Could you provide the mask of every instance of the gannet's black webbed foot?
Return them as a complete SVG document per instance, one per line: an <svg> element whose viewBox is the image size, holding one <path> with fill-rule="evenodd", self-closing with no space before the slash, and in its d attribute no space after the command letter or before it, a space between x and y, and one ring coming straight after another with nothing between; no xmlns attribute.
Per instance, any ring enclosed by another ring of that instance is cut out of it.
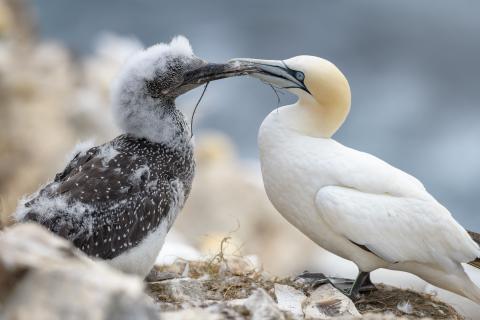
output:
<svg viewBox="0 0 480 320"><path fill-rule="evenodd" d="M316 273L304 272L295 279L302 279L308 283L314 288L318 287L325 284L330 284L353 300L354 301L359 298L360 293L366 293L375 290L376 288L373 284L370 279L369 273L365 272L360 272L356 280L343 278L333 277L328 277L321 273Z"/></svg>
<svg viewBox="0 0 480 320"><path fill-rule="evenodd" d="M154 268L150 271L150 273L145 277L145 281L148 282L157 282L174 279L174 278L178 278L178 274L171 272L163 272L159 271Z"/></svg>
<svg viewBox="0 0 480 320"><path fill-rule="evenodd" d="M371 281L369 272L364 272L360 271L356 279L351 288L347 294L348 297L353 301L359 300L361 292L362 293L370 292L377 289L375 286Z"/></svg>
<svg viewBox="0 0 480 320"><path fill-rule="evenodd" d="M354 284L354 280L350 279L341 278L335 277L328 277L322 273L315 273L305 272L296 277L296 279L302 279L314 289L315 289L322 285L326 284L330 284L339 290L344 293L348 293Z"/></svg>

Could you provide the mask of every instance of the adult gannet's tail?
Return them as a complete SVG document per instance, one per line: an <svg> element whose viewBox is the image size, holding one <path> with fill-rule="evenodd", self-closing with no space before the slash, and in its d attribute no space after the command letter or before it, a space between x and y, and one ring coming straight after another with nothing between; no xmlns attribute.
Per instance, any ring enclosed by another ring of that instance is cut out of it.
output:
<svg viewBox="0 0 480 320"><path fill-rule="evenodd" d="M471 265L479 269L480 269L480 258L477 258L477 259L469 263Z"/></svg>
<svg viewBox="0 0 480 320"><path fill-rule="evenodd" d="M474 241L480 246L480 234L474 232L468 231L469 234ZM469 263L471 265L479 269L480 269L480 257L475 260Z"/></svg>

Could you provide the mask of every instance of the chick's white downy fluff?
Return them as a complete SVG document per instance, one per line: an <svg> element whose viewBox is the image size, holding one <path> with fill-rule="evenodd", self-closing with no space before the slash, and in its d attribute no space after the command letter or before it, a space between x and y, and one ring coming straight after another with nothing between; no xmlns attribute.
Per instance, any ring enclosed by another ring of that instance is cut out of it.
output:
<svg viewBox="0 0 480 320"><path fill-rule="evenodd" d="M168 44L160 43L139 52L130 57L113 85L112 92L112 104L115 119L122 130L133 134L139 137L147 137L156 142L172 142L176 140L174 127L176 124L176 119L165 114L168 110L164 105L170 102L150 96L145 89L145 82L153 80L158 74L165 70L167 59L169 57L174 57L178 59L188 60L193 58L194 54L188 40L182 36L177 36ZM159 128L158 121L159 117L163 119L163 124Z"/></svg>

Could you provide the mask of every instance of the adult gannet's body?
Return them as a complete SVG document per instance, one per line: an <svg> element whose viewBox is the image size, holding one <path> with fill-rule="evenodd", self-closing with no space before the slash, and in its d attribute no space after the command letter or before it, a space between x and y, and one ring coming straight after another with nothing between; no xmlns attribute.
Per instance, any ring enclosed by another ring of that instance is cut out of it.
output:
<svg viewBox="0 0 480 320"><path fill-rule="evenodd" d="M357 264L360 272L351 292L352 297L356 295L359 287L368 277L368 273L380 267L410 272L437 286L454 292L480 303L480 289L474 285L463 270L461 263L470 263L480 268L480 247L455 220L446 209L431 196L417 179L373 156L344 146L331 138L344 121L350 109L350 90L346 78L332 63L320 58L309 56L300 56L284 61L275 61L248 59L235 59L235 61L256 66L259 71L251 75L278 87L288 89L300 98L295 104L282 107L270 113L262 123L258 136L263 180L268 197L276 208L286 219L320 246Z"/></svg>

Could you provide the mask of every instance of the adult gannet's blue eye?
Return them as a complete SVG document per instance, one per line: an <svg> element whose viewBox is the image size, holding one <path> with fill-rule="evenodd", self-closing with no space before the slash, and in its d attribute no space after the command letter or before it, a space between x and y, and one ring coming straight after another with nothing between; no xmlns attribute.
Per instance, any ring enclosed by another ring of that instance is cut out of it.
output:
<svg viewBox="0 0 480 320"><path fill-rule="evenodd" d="M295 75L296 79L300 81L303 81L305 77L303 73L304 72L296 72Z"/></svg>

